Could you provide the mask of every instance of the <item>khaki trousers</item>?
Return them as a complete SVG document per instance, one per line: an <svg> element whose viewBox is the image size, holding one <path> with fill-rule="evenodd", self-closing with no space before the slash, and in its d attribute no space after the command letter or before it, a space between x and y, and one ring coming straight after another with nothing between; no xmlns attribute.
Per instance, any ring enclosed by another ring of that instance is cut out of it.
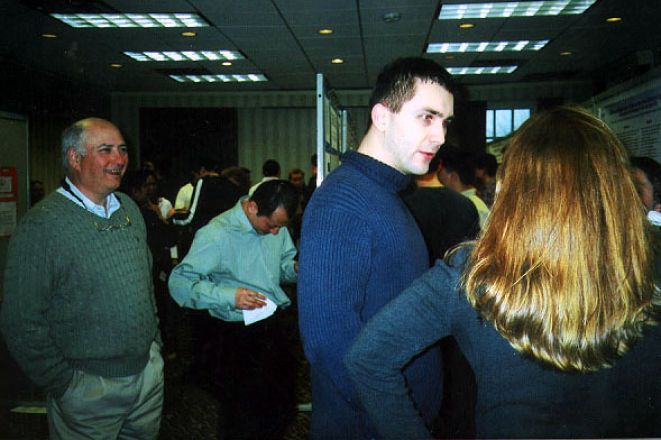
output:
<svg viewBox="0 0 661 440"><path fill-rule="evenodd" d="M149 361L141 373L125 377L102 377L76 370L70 385L60 398L47 397L47 404L50 438L54 440L101 439L131 439L152 440L158 438L163 400L163 362L158 345L154 341L150 349Z"/></svg>

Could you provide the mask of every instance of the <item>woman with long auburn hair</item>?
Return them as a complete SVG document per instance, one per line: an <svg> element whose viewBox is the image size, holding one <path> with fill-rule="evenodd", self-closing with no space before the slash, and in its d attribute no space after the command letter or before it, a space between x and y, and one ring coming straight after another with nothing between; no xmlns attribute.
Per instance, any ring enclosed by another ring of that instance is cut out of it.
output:
<svg viewBox="0 0 661 440"><path fill-rule="evenodd" d="M382 438L423 438L431 436L411 402L400 368L442 337L453 335L472 367L477 381L476 427L478 437L504 438L661 437L661 326L657 325L661 311L661 295L654 278L661 275L661 260L654 259L659 247L657 233L648 221L631 176L627 153L612 131L596 117L577 107L561 107L534 115L511 137L498 177L498 189L493 208L482 233L476 242L464 245L436 265L372 319L355 342L346 360L363 405Z"/></svg>

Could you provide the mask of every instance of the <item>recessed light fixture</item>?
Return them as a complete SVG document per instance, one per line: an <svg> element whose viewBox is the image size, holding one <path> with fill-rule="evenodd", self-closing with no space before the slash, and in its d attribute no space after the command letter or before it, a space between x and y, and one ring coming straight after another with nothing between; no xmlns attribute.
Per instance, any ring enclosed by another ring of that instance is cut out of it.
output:
<svg viewBox="0 0 661 440"><path fill-rule="evenodd" d="M333 34L334 30L329 28L323 28L318 31L319 34L324 35L328 35Z"/></svg>
<svg viewBox="0 0 661 440"><path fill-rule="evenodd" d="M519 17L532 16L581 14L597 1L595 0L547 0L545 1L509 1L505 2L446 4L443 5L439 14L438 19L493 18Z"/></svg>
<svg viewBox="0 0 661 440"><path fill-rule="evenodd" d="M225 61L221 63L221 65L226 66L232 66L232 62L228 61Z"/></svg>
<svg viewBox="0 0 661 440"><path fill-rule="evenodd" d="M489 66L487 67L448 67L447 70L450 74L455 75L475 75L498 74L508 74L512 73L516 70L518 66Z"/></svg>
<svg viewBox="0 0 661 440"><path fill-rule="evenodd" d="M89 27L100 28L132 28L139 27L144 28L167 27L208 27L209 25L202 17L194 13L130 13L126 14L116 13L105 13L93 14L89 13L69 14L52 13L51 16L74 28L85 28Z"/></svg>
<svg viewBox="0 0 661 440"><path fill-rule="evenodd" d="M398 12L388 12L390 13L385 13L382 17L383 21L387 23L395 22L400 20L402 15Z"/></svg>
<svg viewBox="0 0 661 440"><path fill-rule="evenodd" d="M183 37L196 37L197 35L197 33L192 31L184 31L183 33L182 31L180 35Z"/></svg>
<svg viewBox="0 0 661 440"><path fill-rule="evenodd" d="M543 48L550 40L539 40L533 41L523 40L521 41L485 42L456 42L430 43L427 48L426 53L453 53L476 52L495 52L518 51L530 50L537 51Z"/></svg>
<svg viewBox="0 0 661 440"><path fill-rule="evenodd" d="M618 23L622 21L622 18L620 17L610 17L605 20L609 23Z"/></svg>
<svg viewBox="0 0 661 440"><path fill-rule="evenodd" d="M243 59L244 57L240 52L228 50L209 50L205 51L165 51L161 52L157 51L133 52L122 52L126 55L137 61L145 62L146 61L166 62L177 61L209 61L230 60Z"/></svg>
<svg viewBox="0 0 661 440"><path fill-rule="evenodd" d="M53 33L45 33L41 34L42 37L48 39L53 39L57 38L57 35Z"/></svg>
<svg viewBox="0 0 661 440"><path fill-rule="evenodd" d="M570 51L562 51L561 53L560 51L560 56L568 56L572 55L572 52Z"/></svg>
<svg viewBox="0 0 661 440"><path fill-rule="evenodd" d="M460 23L458 27L462 29L466 29L473 28L475 25L472 23Z"/></svg>
<svg viewBox="0 0 661 440"><path fill-rule="evenodd" d="M332 64L343 64L344 62L345 61L341 58L333 58L331 61Z"/></svg>
<svg viewBox="0 0 661 440"><path fill-rule="evenodd" d="M111 62L110 67L115 68L119 68L123 67L123 65L119 63L112 63Z"/></svg>
<svg viewBox="0 0 661 440"><path fill-rule="evenodd" d="M178 82L210 83L219 82L258 82L269 81L263 74L235 74L233 75L217 74L218 75L211 74L207 75L170 75L168 76Z"/></svg>

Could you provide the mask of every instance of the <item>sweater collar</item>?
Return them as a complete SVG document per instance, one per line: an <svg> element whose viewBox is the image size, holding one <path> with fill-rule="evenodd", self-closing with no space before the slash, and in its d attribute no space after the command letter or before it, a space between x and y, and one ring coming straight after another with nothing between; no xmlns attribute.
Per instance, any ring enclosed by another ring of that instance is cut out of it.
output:
<svg viewBox="0 0 661 440"><path fill-rule="evenodd" d="M98 216L104 218L110 218L114 212L120 208L121 202L114 193L110 193L106 198L106 206L99 205L92 201L73 184L69 177L65 177L57 191L58 192L81 207Z"/></svg>
<svg viewBox="0 0 661 440"><path fill-rule="evenodd" d="M410 182L410 176L403 174L397 170L367 155L353 151L349 151L343 155L341 159L343 164L347 164L354 167L381 186L393 192L398 192L406 188Z"/></svg>

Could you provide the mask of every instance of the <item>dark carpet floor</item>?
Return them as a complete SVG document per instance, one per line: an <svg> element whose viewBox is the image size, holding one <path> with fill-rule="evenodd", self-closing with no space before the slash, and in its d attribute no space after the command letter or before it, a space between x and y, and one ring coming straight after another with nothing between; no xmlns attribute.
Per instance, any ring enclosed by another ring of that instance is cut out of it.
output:
<svg viewBox="0 0 661 440"><path fill-rule="evenodd" d="M159 438L163 440L178 439L196 440L223 439L219 429L223 423L223 415L212 381L201 380L197 376L194 381L190 376L191 346L190 330L186 318L178 325L176 355L165 359L165 401ZM43 407L43 395L25 378L11 358L2 342L0 346L0 439L15 440L39 440L48 438L47 420ZM296 329L294 313L290 313L292 336L290 340L292 352L296 354L297 364L296 399L299 404L310 403L310 391L308 367L302 353ZM297 412L292 422L288 425L284 438L286 440L307 439L310 413L303 410ZM22 412L15 412L17 408Z"/></svg>

